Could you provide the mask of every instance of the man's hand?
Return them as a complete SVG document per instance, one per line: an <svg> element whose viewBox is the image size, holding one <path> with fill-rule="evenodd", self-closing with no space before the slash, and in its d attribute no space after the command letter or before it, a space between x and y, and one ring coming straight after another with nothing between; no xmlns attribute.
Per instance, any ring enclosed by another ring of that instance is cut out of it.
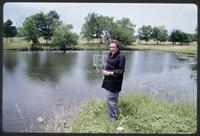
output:
<svg viewBox="0 0 200 136"><path fill-rule="evenodd" d="M104 76L113 75L114 73L110 71L104 70L104 69L101 71Z"/></svg>

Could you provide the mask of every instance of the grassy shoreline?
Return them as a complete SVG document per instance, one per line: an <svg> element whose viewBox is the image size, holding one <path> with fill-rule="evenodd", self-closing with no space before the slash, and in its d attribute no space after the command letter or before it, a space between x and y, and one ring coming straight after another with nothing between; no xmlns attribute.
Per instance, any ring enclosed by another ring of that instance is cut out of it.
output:
<svg viewBox="0 0 200 136"><path fill-rule="evenodd" d="M173 45L168 42L164 44L158 45L157 45L152 41L150 41L148 45L141 43L142 44L137 44L137 42L133 43L133 45L129 45L125 46L122 47L122 50L151 50L156 51L169 52L174 53L178 55L190 56L194 57L197 56L197 43L195 42L189 44L191 45ZM3 50L10 50L29 51L27 50L31 48L31 43L28 43L22 39L19 39L15 38L11 43L9 39L4 39L3 46ZM100 46L102 50L108 50L108 48L106 45L97 43L97 42L87 44L83 41L80 40L79 44L75 46L71 49L72 48L66 48L66 50L99 50L99 46ZM44 40L40 39L40 41L41 45L37 45L35 48L35 50L44 51L51 51L60 50L60 48L59 47L55 47L50 45L46 46Z"/></svg>
<svg viewBox="0 0 200 136"><path fill-rule="evenodd" d="M197 125L196 126L197 115L196 106L194 103L186 102L186 101L171 103L165 101L157 100L151 96L143 95L136 94L138 95L120 96L119 101L119 117L117 121L111 124L108 122L106 109L107 109L105 101L96 102L96 100L92 100L88 101L81 105L76 113L72 119L68 126L62 125L63 128L57 128L57 130L63 130L63 132L74 133L147 133L160 133L164 134L167 133L192 134L196 133L196 129ZM117 130L120 126L124 130ZM63 118L59 121L63 122Z"/></svg>

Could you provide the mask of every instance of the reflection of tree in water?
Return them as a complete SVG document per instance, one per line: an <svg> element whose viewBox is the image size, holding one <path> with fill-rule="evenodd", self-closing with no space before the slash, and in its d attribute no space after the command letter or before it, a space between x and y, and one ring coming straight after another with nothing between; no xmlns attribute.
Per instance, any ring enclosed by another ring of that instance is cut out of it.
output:
<svg viewBox="0 0 200 136"><path fill-rule="evenodd" d="M5 51L7 52L3 52L3 66L5 67L8 72L13 73L15 69L18 64L18 57L16 52L12 51L13 52Z"/></svg>
<svg viewBox="0 0 200 136"><path fill-rule="evenodd" d="M29 76L33 79L37 80L46 81L46 80L57 83L61 77L64 72L69 73L72 69L77 55L76 53L68 52L64 53L60 52L51 52L53 53L48 53L43 56L42 55L41 53L35 53L30 56L27 57L27 63L28 65L26 71L28 76ZM42 58L43 57L45 58Z"/></svg>
<svg viewBox="0 0 200 136"><path fill-rule="evenodd" d="M189 68L190 67L192 71L191 72L190 78L196 81L197 81L197 58L195 57L186 57L180 56L180 57L176 55L175 54L176 61L177 59L179 63L185 63L189 64Z"/></svg>
<svg viewBox="0 0 200 136"><path fill-rule="evenodd" d="M190 61L189 60L189 58L187 57L181 57L174 55L174 56L176 59L177 60L180 62Z"/></svg>

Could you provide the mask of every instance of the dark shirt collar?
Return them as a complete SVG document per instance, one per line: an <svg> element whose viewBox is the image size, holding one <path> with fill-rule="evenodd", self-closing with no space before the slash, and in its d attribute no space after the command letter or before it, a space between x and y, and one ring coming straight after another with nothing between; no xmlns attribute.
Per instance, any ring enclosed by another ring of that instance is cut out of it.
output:
<svg viewBox="0 0 200 136"><path fill-rule="evenodd" d="M117 51L117 52L113 54L113 56L112 55L111 51L109 54L109 57L115 57L120 53L120 50Z"/></svg>

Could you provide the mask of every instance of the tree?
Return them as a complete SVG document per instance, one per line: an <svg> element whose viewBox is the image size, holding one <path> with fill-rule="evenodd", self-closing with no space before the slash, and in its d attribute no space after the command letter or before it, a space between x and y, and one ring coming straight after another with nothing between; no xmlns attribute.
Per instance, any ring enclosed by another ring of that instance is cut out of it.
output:
<svg viewBox="0 0 200 136"><path fill-rule="evenodd" d="M184 32L181 32L180 38L179 42L180 40L181 45L184 43L188 44L193 40L188 36L190 35Z"/></svg>
<svg viewBox="0 0 200 136"><path fill-rule="evenodd" d="M71 33L72 25L60 25L62 26L57 26L54 32L54 34L52 38L52 43L55 45L60 46L63 51L65 52L66 50L66 46L70 46L71 50L72 48L72 46L77 45L78 41L78 37L79 38L77 34L72 32Z"/></svg>
<svg viewBox="0 0 200 136"><path fill-rule="evenodd" d="M46 41L46 45L49 39L50 40L53 35L53 32L56 26L61 24L62 22L60 21L60 17L56 11L52 10L53 11L50 11L46 14L45 14L42 12L35 14L34 17L36 25L37 28L40 34L40 36L42 36Z"/></svg>
<svg viewBox="0 0 200 136"><path fill-rule="evenodd" d="M113 27L111 27L110 33L110 37L117 40L122 44L124 45L128 45L133 44L131 43L135 41L134 36L134 29L136 25L132 24L130 20L127 18L122 18L121 20L117 20L117 21L113 23Z"/></svg>
<svg viewBox="0 0 200 136"><path fill-rule="evenodd" d="M114 18L112 17L105 16L99 15L93 12L94 13L89 13L85 19L85 22L82 27L81 32L82 37L87 39L87 41L97 38L99 39L100 43L103 43L103 38L105 42L109 43L109 39L114 38L118 40L123 44L125 45L128 44L132 44L132 43L134 40L133 34L134 32L135 24L134 26L128 18L123 18L114 22Z"/></svg>
<svg viewBox="0 0 200 136"><path fill-rule="evenodd" d="M181 30L175 29L177 30L173 30L171 33L169 41L171 41L173 45L177 43L175 42L180 42L181 32Z"/></svg>
<svg viewBox="0 0 200 136"><path fill-rule="evenodd" d="M146 42L150 40L152 36L152 32L153 30L151 26L150 25L146 26L144 25L138 29L139 37L140 40L145 40L146 44L148 43Z"/></svg>
<svg viewBox="0 0 200 136"><path fill-rule="evenodd" d="M152 32L152 39L157 41L157 45L158 43L158 42L161 36L161 32L159 27L153 27Z"/></svg>
<svg viewBox="0 0 200 136"><path fill-rule="evenodd" d="M170 42L171 40L173 45L177 43L175 42L179 42L182 46L183 43L189 44L192 40L190 36L191 35L184 32L181 31L181 30L175 29L177 30L173 30L170 36Z"/></svg>
<svg viewBox="0 0 200 136"><path fill-rule="evenodd" d="M28 17L27 17L23 23L21 31L24 36L25 36L25 41L26 39L29 43L31 40L32 44L32 50L34 46L35 45L39 44L38 37L39 39L39 33L37 28L36 25L35 21L34 16L30 16Z"/></svg>
<svg viewBox="0 0 200 136"><path fill-rule="evenodd" d="M189 43L195 41L196 39L195 38L195 34L188 33L184 33L187 35L188 39L188 41Z"/></svg>
<svg viewBox="0 0 200 136"><path fill-rule="evenodd" d="M160 42L164 42L167 41L168 35L167 31L164 26L160 26L156 27L153 27L152 30L153 28L152 33L151 39L152 37L152 39L157 41L157 43L158 45L160 40Z"/></svg>
<svg viewBox="0 0 200 136"><path fill-rule="evenodd" d="M100 43L103 43L103 38L105 42L105 43L109 43L109 40L111 36L110 35L111 29L112 31L113 23L114 23L113 20L114 18L113 17L103 16L101 15L97 17L98 31L99 36L100 40Z"/></svg>
<svg viewBox="0 0 200 136"><path fill-rule="evenodd" d="M3 36L8 38L9 37L13 37L17 35L17 30L15 26L12 26L13 22L9 19L3 24Z"/></svg>
<svg viewBox="0 0 200 136"><path fill-rule="evenodd" d="M97 14L93 12L94 13L89 13L85 19L85 23L83 25L81 29L82 29L82 30L81 34L84 35L82 36L88 40L90 39L94 40L93 39L98 36L96 36L97 34L96 35L97 30L96 25L97 27Z"/></svg>
<svg viewBox="0 0 200 136"><path fill-rule="evenodd" d="M84 23L81 29L81 33L80 33L82 36L82 38L86 38L88 44L89 42L89 41L93 39L93 34L91 30L91 26L90 28L89 24L85 23L85 25Z"/></svg>
<svg viewBox="0 0 200 136"><path fill-rule="evenodd" d="M166 42L168 38L168 32L165 28L164 26L159 26L160 33L159 36L158 40L161 42Z"/></svg>

